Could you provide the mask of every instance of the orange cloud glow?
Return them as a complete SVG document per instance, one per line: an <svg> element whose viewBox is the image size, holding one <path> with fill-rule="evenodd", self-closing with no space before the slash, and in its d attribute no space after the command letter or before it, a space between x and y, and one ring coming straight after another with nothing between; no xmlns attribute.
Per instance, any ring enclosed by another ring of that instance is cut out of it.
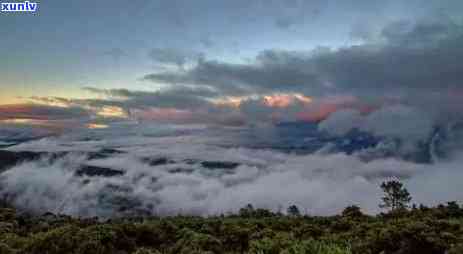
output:
<svg viewBox="0 0 463 254"><path fill-rule="evenodd" d="M50 106L41 104L11 104L9 105L0 105L0 124L7 126L17 127L30 126L41 130L45 130L49 133L59 133L67 129L83 126L81 122L88 118L88 113L82 109L63 107Z"/></svg>
<svg viewBox="0 0 463 254"><path fill-rule="evenodd" d="M122 108L114 106L105 106L98 110L96 114L99 116L111 118L127 118L128 116L127 114Z"/></svg>
<svg viewBox="0 0 463 254"><path fill-rule="evenodd" d="M30 126L38 129L39 130L45 130L50 133L60 133L67 129L73 128L79 126L75 122L63 120L45 120L18 118L20 119L11 118L13 119L8 119L0 120L0 124L8 126Z"/></svg>
<svg viewBox="0 0 463 254"><path fill-rule="evenodd" d="M6 119L4 120L0 120L0 123L9 124L28 124L35 125L39 124L44 121L32 119Z"/></svg>
<svg viewBox="0 0 463 254"><path fill-rule="evenodd" d="M268 95L263 97L264 104L271 107L281 108L285 108L291 105L292 103L297 102L301 102L305 104L312 102L312 98L305 96L301 94L274 94L272 95Z"/></svg>
<svg viewBox="0 0 463 254"><path fill-rule="evenodd" d="M363 103L356 98L351 96L335 96L327 98L309 106L303 111L297 114L297 119L302 121L315 122L321 121L327 118L330 114L335 112L341 109L349 108L358 110L361 114L367 114L377 109L379 107L374 105L370 105Z"/></svg>
<svg viewBox="0 0 463 254"><path fill-rule="evenodd" d="M276 94L266 95L261 98L263 104L269 107L279 108L283 108L287 107L296 102L299 102L303 104L308 104L312 102L312 98L304 95L296 93L287 94L281 93L283 94ZM235 96L231 96L222 98L213 102L219 106L226 106L234 108L239 108L242 103L247 100L253 98L253 96L240 96L242 97Z"/></svg>
<svg viewBox="0 0 463 254"><path fill-rule="evenodd" d="M104 129L109 127L108 125L104 124L102 124L90 123L85 126L89 129Z"/></svg>
<svg viewBox="0 0 463 254"><path fill-rule="evenodd" d="M221 106L225 106L235 108L239 108L243 100L247 99L247 97L242 97L230 96L214 101L215 105Z"/></svg>

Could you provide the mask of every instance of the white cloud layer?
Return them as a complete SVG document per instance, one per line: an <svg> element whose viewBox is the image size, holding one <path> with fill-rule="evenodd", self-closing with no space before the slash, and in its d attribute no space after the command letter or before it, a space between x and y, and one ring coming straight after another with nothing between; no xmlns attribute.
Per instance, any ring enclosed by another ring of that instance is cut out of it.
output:
<svg viewBox="0 0 463 254"><path fill-rule="evenodd" d="M234 212L249 203L276 211L295 203L308 214L325 215L340 212L346 205L357 204L370 213L377 213L381 194L379 187L381 181L394 177L402 179L412 194L416 203L434 204L451 200L463 201L459 178L463 178L463 172L459 166L462 162L458 156L432 164L420 164L395 158L382 158L366 161L355 155L347 155L342 153L301 155L283 153L274 150L224 147L219 139L201 127L194 128L182 135L174 126L169 130L177 135L168 135L167 127L160 136L121 135L122 129L110 134L111 140L101 132L93 140L83 139L83 134L39 140L9 148L13 150L74 151L59 159L26 162L0 174L1 194L9 196L16 206L38 213L49 211L80 216L118 216L143 212L164 215L179 213L207 215ZM124 175L111 177L95 176L77 176L75 172L82 164L124 171ZM125 152L111 154L109 158L89 159L85 152L96 151L103 148L111 148ZM204 160L213 163L218 161L240 163L236 168L228 167L211 169L204 165ZM155 161L160 158L167 158L169 163L150 164L146 158ZM162 132L162 128L144 128L149 133Z"/></svg>

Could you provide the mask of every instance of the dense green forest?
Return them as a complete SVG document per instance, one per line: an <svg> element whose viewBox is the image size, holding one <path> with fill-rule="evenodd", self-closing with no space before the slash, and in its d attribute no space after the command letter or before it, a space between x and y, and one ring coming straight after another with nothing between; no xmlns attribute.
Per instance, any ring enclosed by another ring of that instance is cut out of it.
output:
<svg viewBox="0 0 463 254"><path fill-rule="evenodd" d="M285 213L276 213L263 209L255 209L251 204L239 210L239 214L208 217L185 216L113 219L103 221L96 218L76 218L48 213L41 216L20 215L14 208L0 208L0 253L56 254L63 253L81 254L85 253L106 254L114 253L118 254L181 253L254 253L271 254L275 253L296 254L300 253L319 254L371 254L375 253L390 254L463 254L463 209L456 201L434 207L417 206L407 207L411 197L399 183L388 183L381 186L385 192L381 205L387 212L372 216L363 214L358 206L347 207L340 215L325 217L301 215L297 206L290 206Z"/></svg>

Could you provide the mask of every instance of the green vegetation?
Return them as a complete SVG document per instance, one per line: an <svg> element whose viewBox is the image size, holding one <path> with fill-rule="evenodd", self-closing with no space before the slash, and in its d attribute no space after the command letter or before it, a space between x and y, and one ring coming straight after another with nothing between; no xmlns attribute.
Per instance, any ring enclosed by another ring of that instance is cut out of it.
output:
<svg viewBox="0 0 463 254"><path fill-rule="evenodd" d="M287 209L288 215L255 208L251 205L244 207L235 215L204 217L187 216L113 219L106 221L95 219L80 219L67 216L48 214L37 216L18 215L14 209L0 207L0 254L59 254L63 253L76 254L129 254L212 253L303 254L459 254L463 253L463 210L455 201L432 208L421 206L408 209L399 205L403 209L373 216L363 214L358 206L347 207L340 215L325 217L306 216L300 213L298 207L293 205Z"/></svg>

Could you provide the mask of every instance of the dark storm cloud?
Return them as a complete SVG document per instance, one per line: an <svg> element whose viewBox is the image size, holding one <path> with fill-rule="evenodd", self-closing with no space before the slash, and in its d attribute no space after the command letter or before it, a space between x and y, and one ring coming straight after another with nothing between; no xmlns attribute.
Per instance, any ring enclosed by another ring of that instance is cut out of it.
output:
<svg viewBox="0 0 463 254"><path fill-rule="evenodd" d="M405 23L394 23L384 28L381 33L386 41L384 45L374 45L356 46L321 55L313 59L317 67L326 80L344 91L360 94L364 93L375 94L382 93L407 95L407 93L418 93L427 94L443 92L447 92L451 89L462 89L460 81L463 77L463 63L459 60L463 55L463 50L460 46L463 42L462 26L451 23L420 23L413 25Z"/></svg>
<svg viewBox="0 0 463 254"><path fill-rule="evenodd" d="M317 94L327 92L339 92L366 95L372 95L420 93L444 92L453 89L460 89L463 78L463 64L461 60L463 56L463 39L462 26L454 23L443 23L427 22L410 25L402 22L386 26L381 32L382 38L381 42L348 47L337 50L321 49L308 52L300 51L269 50L261 52L252 63L236 64L210 60L200 60L194 68L181 72L170 72L150 74L146 75L143 79L166 83L177 83L213 87L226 94L241 94L284 91L289 92L301 92L309 94Z"/></svg>
<svg viewBox="0 0 463 254"><path fill-rule="evenodd" d="M96 93L102 94L108 97L108 99L98 100L87 100L95 104L120 106L124 108L140 108L151 107L166 108L189 109L209 106L210 102L207 101L206 98L215 98L218 94L211 89L203 88L192 88L184 86L177 86L175 87L154 92L146 91L133 91L125 89L101 89L89 87L85 88L87 90ZM118 99L124 99L122 100L116 100Z"/></svg>
<svg viewBox="0 0 463 254"><path fill-rule="evenodd" d="M317 76L309 72L304 68L306 60L290 53L283 53L285 58L281 57L275 61L267 61L267 58L272 56L266 56L267 54L272 55L280 54L279 52L267 51L262 53L259 57L262 61L255 64L234 64L210 60L205 60L199 61L193 69L178 73L174 72L159 73L146 75L143 79L154 81L169 83L192 84L210 86L215 88L227 95L240 95L252 93L271 91L281 91L302 90L310 83L317 82Z"/></svg>

